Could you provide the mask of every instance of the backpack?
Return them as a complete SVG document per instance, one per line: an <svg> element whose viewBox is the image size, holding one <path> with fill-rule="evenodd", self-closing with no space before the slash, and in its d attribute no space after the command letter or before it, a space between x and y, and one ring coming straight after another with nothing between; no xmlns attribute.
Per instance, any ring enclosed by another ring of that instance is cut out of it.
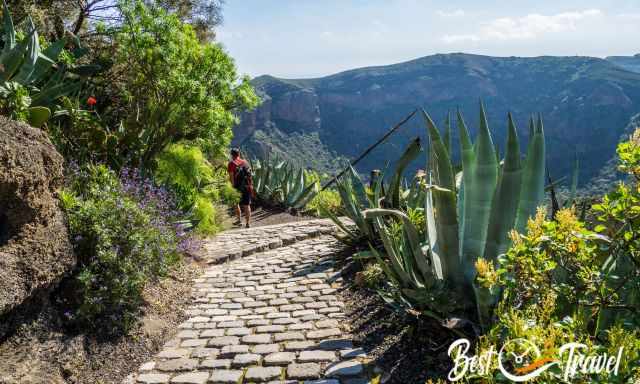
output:
<svg viewBox="0 0 640 384"><path fill-rule="evenodd" d="M239 190L242 191L250 190L252 186L252 173L251 169L247 163L245 163L237 167L235 171L234 180L234 187Z"/></svg>

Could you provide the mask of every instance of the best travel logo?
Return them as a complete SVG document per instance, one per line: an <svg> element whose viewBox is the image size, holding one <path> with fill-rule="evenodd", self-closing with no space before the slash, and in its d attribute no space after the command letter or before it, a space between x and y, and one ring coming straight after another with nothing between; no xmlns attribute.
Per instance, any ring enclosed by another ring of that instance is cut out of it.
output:
<svg viewBox="0 0 640 384"><path fill-rule="evenodd" d="M553 373L568 382L579 374L589 375L606 373L617 376L623 353L623 347L619 348L616 355L590 353L588 346L581 343L568 343L559 348L557 356L544 356L535 344L526 339L519 338L508 341L498 351L495 345L479 355L470 355L471 342L467 339L459 339L452 343L448 350L448 354L454 362L454 367L449 371L448 379L453 382L460 380L469 375L488 375L495 366L503 376L514 382L524 382L539 376L546 371L553 367L558 367L560 373Z"/></svg>

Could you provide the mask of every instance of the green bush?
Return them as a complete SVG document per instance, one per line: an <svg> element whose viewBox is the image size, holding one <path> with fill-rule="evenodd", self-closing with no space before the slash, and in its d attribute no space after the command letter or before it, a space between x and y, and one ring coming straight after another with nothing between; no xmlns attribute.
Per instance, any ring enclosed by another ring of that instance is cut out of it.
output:
<svg viewBox="0 0 640 384"><path fill-rule="evenodd" d="M178 207L189 214L191 218L196 224L196 229L203 234L212 234L224 229L224 211L215 206L220 202L234 205L239 200L239 196L227 180L226 173L215 173L213 167L207 160L199 147L182 144L172 144L158 156L155 174L157 180L168 188L175 194Z"/></svg>
<svg viewBox="0 0 640 384"><path fill-rule="evenodd" d="M333 213L335 215L339 215L341 204L340 194L335 189L328 189L321 191L317 194L308 202L304 208L304 212L313 216L328 217L327 212Z"/></svg>
<svg viewBox="0 0 640 384"><path fill-rule="evenodd" d="M128 175L122 184L115 173L102 165L90 165L77 170L71 177L68 185L60 194L62 204L67 216L70 235L79 262L73 276L67 283L67 302L74 320L81 324L98 326L109 331L126 330L134 323L138 309L142 300L141 293L147 282L165 274L169 268L180 260L180 252L186 249L188 238L168 221L175 216L170 198L166 191L154 187L148 182L141 183Z"/></svg>
<svg viewBox="0 0 640 384"><path fill-rule="evenodd" d="M640 168L640 130L630 140L619 145L620 170L635 177L631 184L622 183L591 208L596 219L594 223L584 223L577 219L573 209L561 209L553 220L545 219L546 212L541 208L535 218L529 221L526 234L511 233L513 244L494 270L490 264L481 262L477 264L479 282L486 287L498 287L502 292L502 298L496 310L497 319L480 348L515 338L526 338L542 348L542 354L557 356L559 347L566 342L580 342L601 353L617 354L618 348L625 347L618 376L590 377L582 373L576 380L591 381L602 380L609 383L636 383L640 378L640 258L637 253L640 246L640 185L638 177ZM553 380L552 372L547 372L538 379L542 382Z"/></svg>
<svg viewBox="0 0 640 384"><path fill-rule="evenodd" d="M113 35L112 46L104 50L102 59L111 64L110 71L102 81L98 92L117 96L111 98L112 102L120 104L106 108L103 116L109 126L116 126L122 122L124 129L115 135L118 142L114 150L119 156L145 168L152 168L155 159L168 145L185 141L197 144L210 156L216 158L222 156L231 139L232 133L231 128L237 121L237 111L257 105L258 100L247 78L239 78L233 61L218 43L200 43L191 25L183 23L176 15L169 14L155 3L138 0L119 0L118 4L123 20Z"/></svg>

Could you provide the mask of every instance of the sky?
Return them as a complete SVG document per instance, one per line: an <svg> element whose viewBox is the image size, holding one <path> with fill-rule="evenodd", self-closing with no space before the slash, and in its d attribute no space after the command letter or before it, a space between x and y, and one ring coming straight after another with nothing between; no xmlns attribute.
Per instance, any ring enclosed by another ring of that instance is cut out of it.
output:
<svg viewBox="0 0 640 384"><path fill-rule="evenodd" d="M534 1L466 0L433 1L425 0L226 0L223 25L217 30L217 39L235 59L240 73L252 77L265 74L286 78L304 78L324 76L353 68L397 63L436 53L462 52L498 56L574 55L603 57L611 55L632 55L640 52L640 0L540 0Z"/></svg>

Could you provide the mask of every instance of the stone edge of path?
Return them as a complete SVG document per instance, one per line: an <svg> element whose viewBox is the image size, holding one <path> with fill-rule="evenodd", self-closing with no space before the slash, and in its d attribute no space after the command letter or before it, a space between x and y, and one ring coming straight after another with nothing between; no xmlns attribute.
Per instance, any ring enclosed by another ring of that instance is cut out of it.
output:
<svg viewBox="0 0 640 384"><path fill-rule="evenodd" d="M299 235L293 236L282 234L277 235L275 239L265 239L265 241L238 249L206 251L203 259L210 265L220 264L261 252L286 246L308 239L325 235L335 235L338 231L336 225L329 219L310 219L312 220L297 221L245 229L243 228L235 228L221 233L227 236L246 233L259 233L284 227L311 227L316 229L312 231L301 232Z"/></svg>

